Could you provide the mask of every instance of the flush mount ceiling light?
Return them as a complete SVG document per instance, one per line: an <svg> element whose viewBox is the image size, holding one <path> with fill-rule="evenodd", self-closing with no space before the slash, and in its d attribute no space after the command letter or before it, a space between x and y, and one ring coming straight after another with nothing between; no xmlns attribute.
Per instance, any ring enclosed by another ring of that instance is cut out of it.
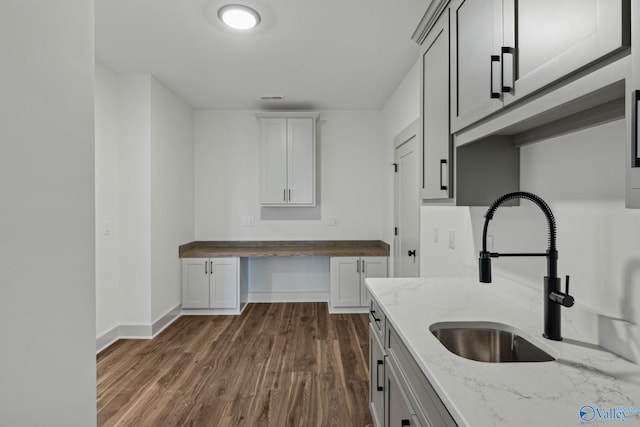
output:
<svg viewBox="0 0 640 427"><path fill-rule="evenodd" d="M247 6L234 4L230 4L222 7L218 10L218 16L221 21L231 28L238 30L248 30L257 26L260 22L260 16L257 11Z"/></svg>

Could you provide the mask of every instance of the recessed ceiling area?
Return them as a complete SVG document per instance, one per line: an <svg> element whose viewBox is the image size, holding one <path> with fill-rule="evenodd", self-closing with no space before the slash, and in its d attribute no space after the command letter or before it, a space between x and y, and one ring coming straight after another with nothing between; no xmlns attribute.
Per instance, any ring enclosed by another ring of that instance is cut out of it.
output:
<svg viewBox="0 0 640 427"><path fill-rule="evenodd" d="M390 95L417 60L419 47L409 39L428 5L429 0L302 0L248 0L240 3L258 11L261 18L260 25L246 32L230 30L218 19L218 10L228 2L217 0L191 0L169 1L145 0L95 0L96 58L114 71L125 74L141 73L154 75L196 109L260 109L377 110L382 108ZM260 100L266 94L277 94L285 100Z"/></svg>

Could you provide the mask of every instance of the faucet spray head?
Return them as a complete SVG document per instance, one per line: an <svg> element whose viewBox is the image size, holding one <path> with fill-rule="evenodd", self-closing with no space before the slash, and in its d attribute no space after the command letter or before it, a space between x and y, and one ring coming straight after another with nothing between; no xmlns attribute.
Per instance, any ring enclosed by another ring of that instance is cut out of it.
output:
<svg viewBox="0 0 640 427"><path fill-rule="evenodd" d="M481 251L479 258L479 281L483 283L492 283L491 266L491 259L489 251Z"/></svg>

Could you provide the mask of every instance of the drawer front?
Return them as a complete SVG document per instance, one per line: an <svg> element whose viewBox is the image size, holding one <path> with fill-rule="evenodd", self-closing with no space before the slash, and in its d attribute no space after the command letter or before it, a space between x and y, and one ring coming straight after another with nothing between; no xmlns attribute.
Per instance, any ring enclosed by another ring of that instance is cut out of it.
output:
<svg viewBox="0 0 640 427"><path fill-rule="evenodd" d="M384 332L385 334L385 316L378 303L374 299L370 299L370 306L369 317L372 328L377 334L380 341L384 343L385 341Z"/></svg>
<svg viewBox="0 0 640 427"><path fill-rule="evenodd" d="M385 382L386 356L382 342L378 337L373 325L369 326L369 370L370 374L369 389L369 401L371 412L375 427L384 427L384 422L385 395L384 386Z"/></svg>
<svg viewBox="0 0 640 427"><path fill-rule="evenodd" d="M387 350L388 356L398 367L398 374L408 385L409 393L409 399L414 406L419 419L423 419L425 425L453 427L457 425L440 399L437 394L392 326L388 324L386 329L387 339Z"/></svg>

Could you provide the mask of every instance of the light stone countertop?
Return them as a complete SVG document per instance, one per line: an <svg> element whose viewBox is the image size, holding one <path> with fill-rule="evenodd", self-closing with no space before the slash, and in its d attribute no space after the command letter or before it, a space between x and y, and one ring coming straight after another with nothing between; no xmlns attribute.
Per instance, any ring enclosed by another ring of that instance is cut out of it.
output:
<svg viewBox="0 0 640 427"><path fill-rule="evenodd" d="M517 287L507 279L494 276L493 284L482 284L472 277L366 279L367 286L372 296L381 306L387 317L459 426L481 427L488 426L523 427L527 426L562 427L587 425L580 417L580 410L585 405L604 410L623 407L633 409L621 426L640 426L640 405L640 366L589 342L563 314L569 309L563 307L562 343L543 339L543 298L519 297ZM523 337L555 357L556 361L532 363L483 363L462 358L448 351L430 332L429 325L445 321L476 321L501 323L517 328ZM589 425L620 425L621 419L603 419L596 415Z"/></svg>

